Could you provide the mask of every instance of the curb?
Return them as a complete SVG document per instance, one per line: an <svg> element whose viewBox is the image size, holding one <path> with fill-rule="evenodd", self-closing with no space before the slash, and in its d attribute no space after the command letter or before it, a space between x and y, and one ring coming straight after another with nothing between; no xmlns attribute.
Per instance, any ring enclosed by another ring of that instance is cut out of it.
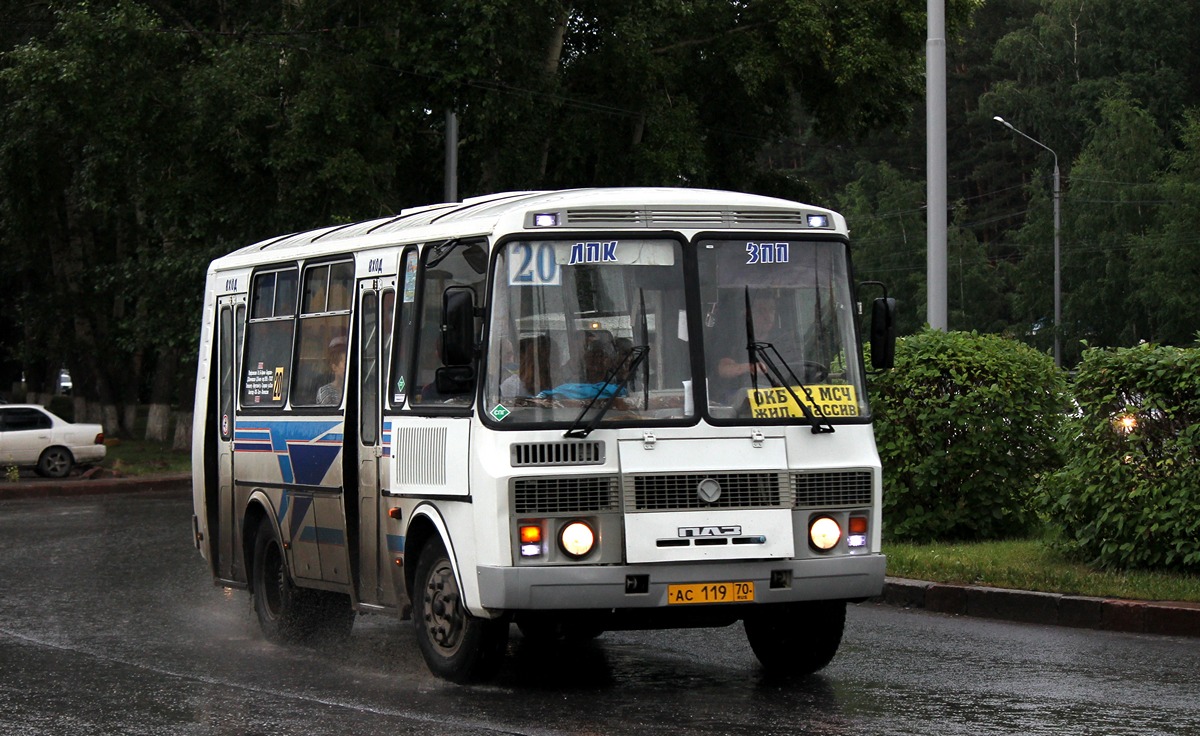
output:
<svg viewBox="0 0 1200 736"><path fill-rule="evenodd" d="M24 482L8 484L0 484L0 501L9 499L42 498L53 496L81 496L120 492L143 492L147 491L184 489L190 486L191 474L164 474L157 475L91 479L75 476L57 480Z"/></svg>
<svg viewBox="0 0 1200 736"><path fill-rule="evenodd" d="M929 611L1018 622L1133 633L1187 637L1200 637L1200 603L1141 601L1044 593L986 587L947 584L888 577L878 601L894 606L922 608Z"/></svg>

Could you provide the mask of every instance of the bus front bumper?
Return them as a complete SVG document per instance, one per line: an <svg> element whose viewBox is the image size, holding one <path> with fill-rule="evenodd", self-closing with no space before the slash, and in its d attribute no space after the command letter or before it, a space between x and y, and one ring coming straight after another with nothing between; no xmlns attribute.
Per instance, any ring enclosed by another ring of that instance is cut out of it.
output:
<svg viewBox="0 0 1200 736"><path fill-rule="evenodd" d="M637 609L666 607L668 603L668 586L682 584L754 582L754 603L761 604L816 600L861 600L882 594L887 559L882 553L801 560L773 560L651 565L477 567L481 606L493 610Z"/></svg>

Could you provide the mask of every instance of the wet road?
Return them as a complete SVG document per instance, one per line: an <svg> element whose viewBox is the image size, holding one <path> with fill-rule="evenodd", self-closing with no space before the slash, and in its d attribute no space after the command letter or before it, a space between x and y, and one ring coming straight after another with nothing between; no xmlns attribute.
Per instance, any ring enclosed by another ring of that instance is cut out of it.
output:
<svg viewBox="0 0 1200 736"><path fill-rule="evenodd" d="M792 682L763 677L739 627L698 631L608 633L587 647L538 650L525 646L514 629L509 659L494 684L464 688L440 682L425 671L408 624L378 616L360 618L348 643L335 647L279 648L262 641L245 594L212 587L202 560L190 544L190 498L185 491L100 497L3 501L0 513L0 734L220 734L232 736L328 734L1200 734L1200 644L1193 640L1042 627L945 616L868 604L850 608L843 650L821 675Z"/></svg>

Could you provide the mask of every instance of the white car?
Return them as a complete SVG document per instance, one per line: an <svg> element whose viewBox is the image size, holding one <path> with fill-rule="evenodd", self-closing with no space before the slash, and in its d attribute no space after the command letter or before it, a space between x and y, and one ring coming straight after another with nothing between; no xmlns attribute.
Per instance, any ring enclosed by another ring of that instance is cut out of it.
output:
<svg viewBox="0 0 1200 736"><path fill-rule="evenodd" d="M106 454L102 425L85 423L73 424L34 404L0 404L0 466L34 467L39 475L58 478L66 476L74 465L94 464L103 460Z"/></svg>

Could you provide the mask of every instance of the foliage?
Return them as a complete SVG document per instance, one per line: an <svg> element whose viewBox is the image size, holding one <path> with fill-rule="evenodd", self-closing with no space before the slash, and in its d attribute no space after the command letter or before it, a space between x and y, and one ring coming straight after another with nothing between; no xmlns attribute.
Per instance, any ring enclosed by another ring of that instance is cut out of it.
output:
<svg viewBox="0 0 1200 736"><path fill-rule="evenodd" d="M995 539L1025 532L1034 519L1033 498L1039 475L1056 465L1055 435L1064 409L1064 379L1049 357L1012 340L993 335L926 330L897 342L895 369L878 376L872 389L876 435L884 471L885 534L892 540Z"/></svg>
<svg viewBox="0 0 1200 736"><path fill-rule="evenodd" d="M213 255L282 232L384 215L442 199L445 112L456 111L460 126L458 188L462 193L584 185L686 185L776 191L785 181L758 170L758 150L789 132L792 110L805 110L818 130L857 135L908 116L922 89L924 12L886 0L865 0L830 11L823 0L568 2L561 0L392 0L208 3L191 0L52 0L36 3L0 2L0 204L0 241L13 290L0 294L0 370L14 379L23 372L37 391L65 364L81 397L112 407L137 401L186 402L190 393L175 376L193 375L200 274ZM948 26L962 24L979 0L950 0Z"/></svg>
<svg viewBox="0 0 1200 736"><path fill-rule="evenodd" d="M1200 349L1144 345L1133 348L1085 351L1073 386L1079 412L1065 424L1065 460L1062 469L1046 478L1043 491L1049 522L1061 532L1060 545L1075 555L1107 567L1130 568L1157 568L1200 572Z"/></svg>
<svg viewBox="0 0 1200 736"><path fill-rule="evenodd" d="M1072 560L1040 538L971 543L885 544L884 551L888 558L888 573L898 577L945 583L989 586L1070 595L1079 595L1121 599L1200 602L1200 576L1158 571L1127 571L1099 570Z"/></svg>

